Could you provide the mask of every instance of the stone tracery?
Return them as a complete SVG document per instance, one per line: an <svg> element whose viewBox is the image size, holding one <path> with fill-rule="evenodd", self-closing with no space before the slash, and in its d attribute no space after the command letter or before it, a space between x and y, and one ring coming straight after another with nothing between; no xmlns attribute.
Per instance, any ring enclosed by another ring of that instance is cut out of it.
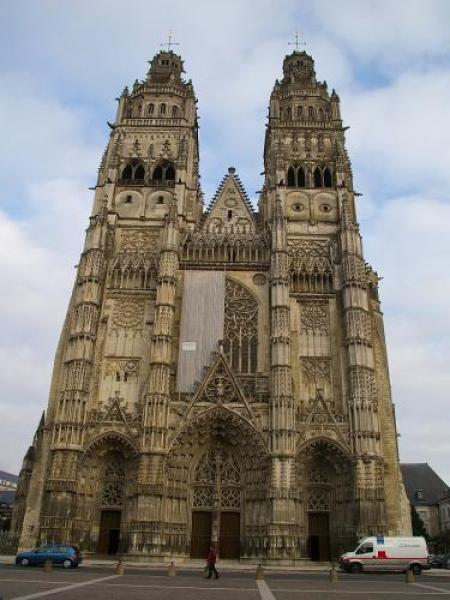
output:
<svg viewBox="0 0 450 600"><path fill-rule="evenodd" d="M289 269L291 281L291 288L293 292L301 292L324 293L332 291L332 271L330 255L330 243L326 241L298 239L288 240L288 246L290 261Z"/></svg>
<svg viewBox="0 0 450 600"><path fill-rule="evenodd" d="M124 489L124 483L125 475L122 462L115 460L105 464L102 482L101 506L121 506L123 501Z"/></svg>
<svg viewBox="0 0 450 600"><path fill-rule="evenodd" d="M244 373L256 372L257 368L258 322L258 305L256 299L241 285L230 279L226 279L225 307L224 344L224 349L228 362L235 372Z"/></svg>
<svg viewBox="0 0 450 600"><path fill-rule="evenodd" d="M201 458L196 468L193 487L193 507L211 509L215 508L240 509L241 479L240 469L234 457L230 451L220 447L208 449Z"/></svg>

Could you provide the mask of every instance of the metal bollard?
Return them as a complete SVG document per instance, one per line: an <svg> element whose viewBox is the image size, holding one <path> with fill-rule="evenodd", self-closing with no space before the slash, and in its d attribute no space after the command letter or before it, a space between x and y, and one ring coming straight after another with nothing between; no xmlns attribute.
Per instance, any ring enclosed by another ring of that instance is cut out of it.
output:
<svg viewBox="0 0 450 600"><path fill-rule="evenodd" d="M46 573L48 573L52 572L52 561L50 560L46 560L44 563L43 571Z"/></svg>
<svg viewBox="0 0 450 600"><path fill-rule="evenodd" d="M406 572L406 582L409 583L415 583L416 580L415 575L412 570L408 569Z"/></svg>
<svg viewBox="0 0 450 600"><path fill-rule="evenodd" d="M261 563L259 563L256 572L256 580L263 580L264 578L264 573L263 568Z"/></svg>
<svg viewBox="0 0 450 600"><path fill-rule="evenodd" d="M168 576L174 576L176 575L176 571L175 566L173 561L172 561L169 566L168 571Z"/></svg>
<svg viewBox="0 0 450 600"><path fill-rule="evenodd" d="M330 582L333 583L337 583L338 581L338 572L335 565L333 564L331 569L330 570L329 574Z"/></svg>
<svg viewBox="0 0 450 600"><path fill-rule="evenodd" d="M123 575L125 570L125 567L121 559L120 558L118 562L116 565L115 570L115 574L118 575Z"/></svg>

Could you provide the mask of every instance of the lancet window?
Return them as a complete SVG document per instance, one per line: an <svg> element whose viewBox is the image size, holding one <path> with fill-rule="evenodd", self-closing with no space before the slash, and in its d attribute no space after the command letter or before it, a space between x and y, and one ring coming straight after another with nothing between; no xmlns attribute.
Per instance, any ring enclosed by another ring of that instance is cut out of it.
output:
<svg viewBox="0 0 450 600"><path fill-rule="evenodd" d="M306 187L306 176L305 171L302 166L297 167L293 166L290 166L287 173L287 187Z"/></svg>
<svg viewBox="0 0 450 600"><path fill-rule="evenodd" d="M318 188L323 187L322 173L320 169L317 167L314 171L313 175L314 181L314 187Z"/></svg>
<svg viewBox="0 0 450 600"><path fill-rule="evenodd" d="M129 163L122 168L121 177L121 181L124 183L143 183L145 176L145 169L142 163Z"/></svg>
<svg viewBox="0 0 450 600"><path fill-rule="evenodd" d="M323 171L320 167L316 167L313 174L314 187L318 188L323 187L329 188L332 187L332 176L331 169L328 167L323 168Z"/></svg>
<svg viewBox="0 0 450 600"><path fill-rule="evenodd" d="M173 183L175 180L176 172L173 164L169 162L165 162L157 165L153 170L152 179L155 182L168 182Z"/></svg>
<svg viewBox="0 0 450 600"><path fill-rule="evenodd" d="M288 168L287 183L288 187L296 187L296 172L295 170L292 166Z"/></svg>
<svg viewBox="0 0 450 600"><path fill-rule="evenodd" d="M225 306L224 341L224 350L228 363L235 372L244 373L252 373L257 371L258 322L258 304L253 295L237 282L227 279L226 283Z"/></svg>

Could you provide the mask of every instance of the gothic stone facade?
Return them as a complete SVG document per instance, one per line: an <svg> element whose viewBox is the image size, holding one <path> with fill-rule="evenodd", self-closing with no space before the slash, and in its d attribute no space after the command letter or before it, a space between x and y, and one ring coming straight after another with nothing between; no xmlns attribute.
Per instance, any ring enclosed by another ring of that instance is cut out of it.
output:
<svg viewBox="0 0 450 600"><path fill-rule="evenodd" d="M351 167L345 147L339 97L316 79L313 60L307 53L296 51L284 59L282 81L276 81L271 97L264 152L265 180L256 213L234 169L230 167L208 209L204 212L200 186L197 111L193 85L183 79L183 62L171 50L154 56L146 79L123 91L100 168L89 226L55 360L48 409L23 464L14 527L21 532L21 547L29 547L40 541L71 541L87 552L119 553L148 560L175 557L203 556L211 539L223 557L286 562L334 557L365 534L406 534L410 528L398 460L397 439L376 275L364 259L355 209Z"/></svg>

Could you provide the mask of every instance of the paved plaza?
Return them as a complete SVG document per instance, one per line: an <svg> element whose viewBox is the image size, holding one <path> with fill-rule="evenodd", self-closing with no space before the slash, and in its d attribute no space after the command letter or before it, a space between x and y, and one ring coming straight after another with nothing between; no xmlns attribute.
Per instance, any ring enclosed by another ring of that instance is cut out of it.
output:
<svg viewBox="0 0 450 600"><path fill-rule="evenodd" d="M435 572L418 577L415 583L406 583L404 574L378 573L355 575L340 574L338 583L331 583L327 572L296 572L266 571L264 580L256 580L254 570L222 570L220 580L203 579L201 570L187 569L177 569L175 576L169 577L166 569L144 568L126 568L124 575L116 575L112 567L97 567L83 566L78 569L65 570L61 568L54 568L49 574L37 567L21 568L9 565L0 566L0 600L30 600L36 598L46 598L70 600L207 600L287 600L302 599L327 600L331 598L361 600L369 598L390 600L398 598L403 600L445 595L450 596L450 574Z"/></svg>

